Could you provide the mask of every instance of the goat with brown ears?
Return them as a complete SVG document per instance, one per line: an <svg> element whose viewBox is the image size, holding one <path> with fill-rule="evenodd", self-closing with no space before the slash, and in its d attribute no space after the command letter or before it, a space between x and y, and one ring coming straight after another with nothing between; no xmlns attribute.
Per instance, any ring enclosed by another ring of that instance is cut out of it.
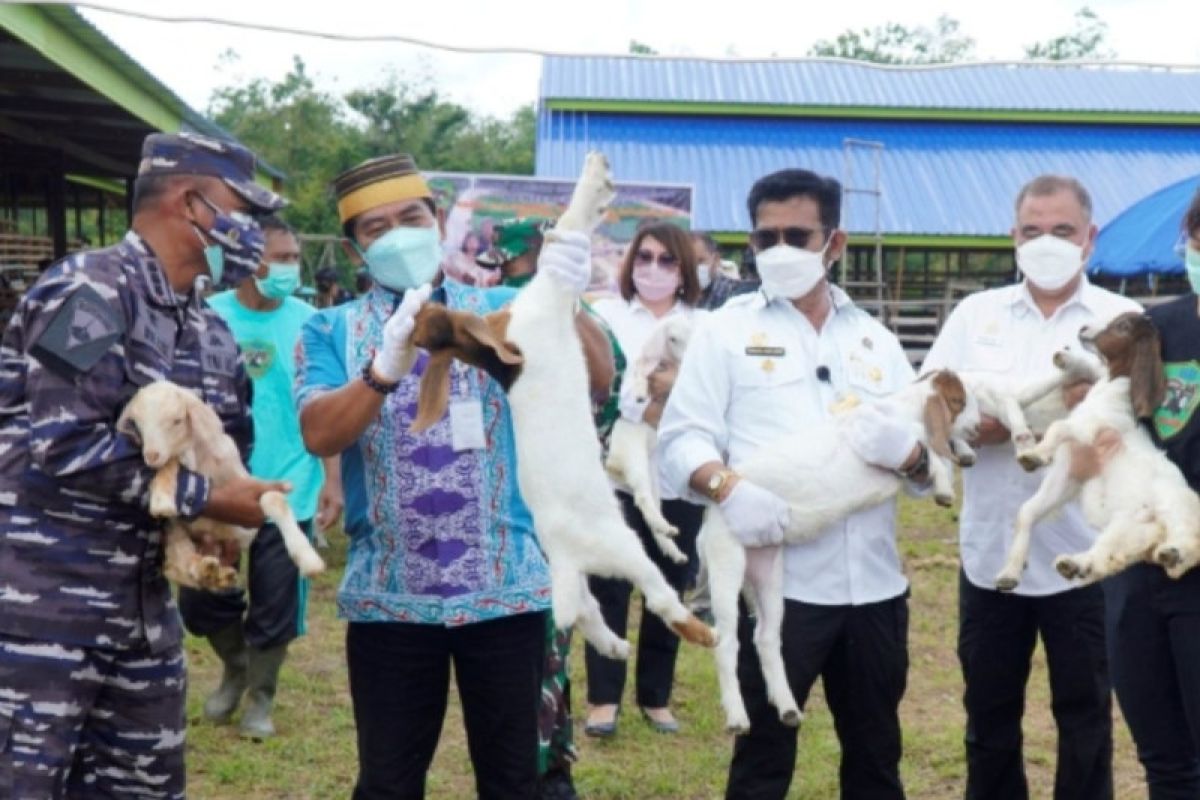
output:
<svg viewBox="0 0 1200 800"><path fill-rule="evenodd" d="M1079 334L1084 346L1099 354L1108 373L1066 418L1051 425L1027 461L1027 467L1050 466L1038 490L1020 509L1006 566L996 581L1000 589L1015 588L1026 561L1033 524L1078 495L1087 523L1101 532L1093 546L1085 552L1059 556L1054 563L1061 575L1090 584L1145 559L1159 563L1176 579L1200 561L1200 497L1189 488L1181 472L1156 446L1139 421L1151 417L1162 401L1166 389L1157 331L1149 317L1132 311L1117 317L1104 328L1085 327Z"/></svg>
<svg viewBox="0 0 1200 800"><path fill-rule="evenodd" d="M554 619L560 629L577 624L587 640L608 658L627 658L630 646L607 627L585 578L590 574L628 579L644 593L647 608L687 641L711 646L713 632L690 613L645 552L635 532L628 527L606 477L592 419L582 345L574 324L578 295L556 275L540 269L508 309L481 317L426 304L416 317L412 343L429 351L430 359L422 379L415 430L427 428L446 412L449 359L456 358L486 370L505 388L512 413L520 490L533 516L535 530L550 567ZM599 153L590 154L567 210L547 237L548 242L563 232L588 233L595 227L614 194L606 160Z"/></svg>

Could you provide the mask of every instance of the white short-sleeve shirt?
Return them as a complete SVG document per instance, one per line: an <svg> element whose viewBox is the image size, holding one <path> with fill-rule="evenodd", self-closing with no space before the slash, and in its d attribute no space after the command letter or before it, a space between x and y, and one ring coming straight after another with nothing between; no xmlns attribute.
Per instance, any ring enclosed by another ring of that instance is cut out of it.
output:
<svg viewBox="0 0 1200 800"><path fill-rule="evenodd" d="M735 470L758 449L783 437L832 420L832 406L852 394L865 401L882 398L910 383L914 374L895 336L849 300L841 290L831 287L834 309L818 332L788 300L767 300L762 292L738 296L697 324L659 427L659 450L665 482L681 495L696 497L687 487L691 474L704 463L719 459ZM894 598L908 589L895 543L895 503L891 501L857 513L826 529L812 541L785 547L785 595L789 599L824 605L860 605Z"/></svg>

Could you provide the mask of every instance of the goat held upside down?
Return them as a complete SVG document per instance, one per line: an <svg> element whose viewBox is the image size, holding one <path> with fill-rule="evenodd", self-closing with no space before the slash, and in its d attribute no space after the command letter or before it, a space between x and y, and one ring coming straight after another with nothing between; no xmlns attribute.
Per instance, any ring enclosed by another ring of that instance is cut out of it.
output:
<svg viewBox="0 0 1200 800"><path fill-rule="evenodd" d="M728 732L743 733L750 727L737 676L738 599L744 588L757 611L754 641L760 660L769 699L786 725L799 725L801 714L786 677L781 648L781 629L784 611L782 546L745 549L730 531L718 507L708 508L697 542L707 573L718 638L715 654L721 697ZM904 484L900 475L863 462L849 444L849 427L855 425L856 408L830 422L787 437L760 450L736 469L740 476L777 494L791 506L784 544L793 544L813 539L829 525L894 497ZM881 402L891 416L908 420L929 451L934 497L940 505L951 505L954 493L950 461L957 461L956 442L973 436L980 422L977 404L954 373L945 369L910 385Z"/></svg>
<svg viewBox="0 0 1200 800"><path fill-rule="evenodd" d="M426 429L446 412L450 358L456 358L484 369L505 388L512 414L520 490L533 516L536 534L550 565L554 618L560 629L577 624L588 641L604 655L627 659L630 646L607 627L585 577L590 574L627 579L643 592L647 607L686 641L711 646L713 632L689 612L646 554L635 532L626 525L603 469L600 449L592 420L582 348L574 323L576 296L554 275L539 271L508 308L483 317L427 303L416 316L412 342L431 354L422 382L414 430ZM553 240L556 231L591 232L614 195L607 162L600 153L591 153L567 209L547 238Z"/></svg>
<svg viewBox="0 0 1200 800"><path fill-rule="evenodd" d="M217 486L248 474L234 440L225 433L218 415L195 394L169 381L155 381L141 388L125 406L116 428L140 441L145 464L157 471L151 482L149 510L152 516L167 519L164 573L167 578L185 587L214 590L232 587L236 582L237 571L221 565L217 558L199 553L194 542L208 535L217 541L234 539L244 551L255 538L257 530L201 517L188 521L178 520L175 502L179 466L208 477ZM284 494L272 490L263 494L259 501L266 518L280 529L287 551L302 575L309 576L322 572L325 565L297 523Z"/></svg>
<svg viewBox="0 0 1200 800"><path fill-rule="evenodd" d="M1093 546L1083 553L1058 556L1054 565L1064 577L1093 583L1142 560L1158 562L1176 579L1200 561L1200 498L1190 488L1181 472L1155 445L1139 421L1153 415L1166 391L1158 334L1150 318L1134 311L1118 316L1103 328L1083 327L1079 339L1102 357L1107 373L1065 419L1052 424L1031 455L1027 468L1050 465L1038 491L1019 509L1012 546L997 585L1008 589L1016 585L1027 558L1033 524L1078 495L1086 521L1101 532ZM1075 458L1092 460L1098 469L1079 470Z"/></svg>

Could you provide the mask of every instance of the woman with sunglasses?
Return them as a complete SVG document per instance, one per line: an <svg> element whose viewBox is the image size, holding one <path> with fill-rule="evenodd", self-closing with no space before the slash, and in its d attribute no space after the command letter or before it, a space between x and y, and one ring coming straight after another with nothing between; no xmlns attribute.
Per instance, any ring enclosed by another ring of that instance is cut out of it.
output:
<svg viewBox="0 0 1200 800"><path fill-rule="evenodd" d="M639 229L626 252L618 274L620 297L600 300L593 307L612 329L629 365L633 365L654 328L663 320L678 315L692 316L701 293L693 247L686 231L670 223L651 223ZM674 733L679 727L669 707L679 639L654 615L643 613L637 647L636 698L646 720L659 732ZM696 561L695 539L702 519L702 508L666 493L661 507L665 518L680 530L676 542L688 556L688 563L676 564L661 554L629 493L618 488L618 494L627 522L638 533L648 554L672 585L682 591ZM589 710L584 732L591 736L605 737L614 735L626 676L626 662L604 658L590 646L586 650ZM624 379L620 407L624 417L656 426L674 378L674 371L660 370L651 376L649 402L639 402L629 390L629 381ZM605 621L618 635L625 635L632 586L627 581L592 577L591 588L601 606Z"/></svg>

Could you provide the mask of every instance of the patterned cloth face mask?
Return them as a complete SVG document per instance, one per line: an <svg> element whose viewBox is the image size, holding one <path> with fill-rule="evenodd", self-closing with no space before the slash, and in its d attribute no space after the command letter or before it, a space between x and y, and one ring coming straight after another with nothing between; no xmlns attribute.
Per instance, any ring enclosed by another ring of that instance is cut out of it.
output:
<svg viewBox="0 0 1200 800"><path fill-rule="evenodd" d="M211 271L214 287L236 287L241 281L257 272L265 246L265 237L258 223L249 214L239 211L223 212L203 195L198 193L197 197L213 212L214 220L212 227L206 230L193 223L193 228L214 242L205 246L205 257Z"/></svg>

